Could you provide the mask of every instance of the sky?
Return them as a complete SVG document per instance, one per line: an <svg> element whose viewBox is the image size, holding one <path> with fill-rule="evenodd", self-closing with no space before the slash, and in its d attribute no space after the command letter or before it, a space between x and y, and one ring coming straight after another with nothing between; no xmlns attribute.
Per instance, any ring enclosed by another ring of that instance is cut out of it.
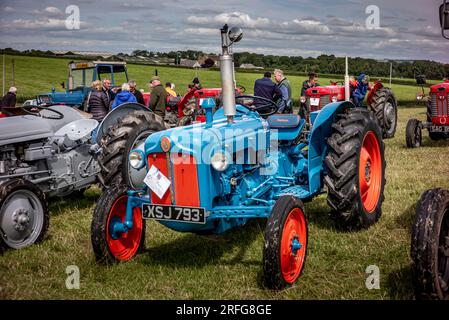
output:
<svg viewBox="0 0 449 320"><path fill-rule="evenodd" d="M41 0L37 1L23 0L0 0L0 48L55 50L85 50L129 53L136 49L165 52L190 49L217 54L220 50L219 28L226 24L241 27L244 32L244 39L235 47L235 51L246 51L264 54L313 57L323 54L381 59L394 59L409 60L424 59L449 63L449 41L442 38L439 24L438 9L443 0L350 0L346 1L330 0L229 0L225 1L183 0L112 0L106 1L84 0ZM67 30L66 20L72 12L66 13L66 8L72 5L78 6L80 15L79 29ZM373 5L379 8L379 26L374 30L366 23L373 11L366 13L367 7Z"/></svg>

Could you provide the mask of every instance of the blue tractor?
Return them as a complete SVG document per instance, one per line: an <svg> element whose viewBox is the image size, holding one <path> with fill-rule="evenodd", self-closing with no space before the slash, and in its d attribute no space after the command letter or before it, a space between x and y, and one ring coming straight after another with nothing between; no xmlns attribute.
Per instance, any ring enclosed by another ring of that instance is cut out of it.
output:
<svg viewBox="0 0 449 320"><path fill-rule="evenodd" d="M63 88L67 88L65 92L56 92L56 88L52 88L52 92L43 94L39 94L36 101L38 105L57 104L62 104L79 108L84 107L86 100L91 89L90 86L92 81L101 80L107 78L111 80L111 86L120 85L125 82L128 82L128 76L125 62L109 62L95 61L89 62L85 61L83 62L70 62L68 66L69 68L69 73L67 85L64 82L60 84Z"/></svg>
<svg viewBox="0 0 449 320"><path fill-rule="evenodd" d="M153 133L129 154L128 161L134 169L134 186L117 184L106 189L96 205L91 226L91 239L97 262L108 264L132 259L145 245L145 220L152 219L174 230L202 234L221 234L232 228L243 226L251 219L266 218L267 222L264 236L263 263L265 285L269 288L282 289L295 283L304 268L308 242L308 227L303 203L324 192L327 186L328 202L333 216L340 225L348 229L368 228L379 219L384 198L385 172L384 146L381 129L372 113L364 108L355 108L351 102L338 102L329 104L319 111L311 113L312 126L310 131L306 129L306 121L295 114L277 114L278 105L256 96L257 104L236 104L233 59L230 49L232 44L241 40L242 32L237 28L229 29L226 24L221 31L223 52L221 56L222 106L217 109L214 100L206 99L202 105L206 112L206 122Z"/></svg>

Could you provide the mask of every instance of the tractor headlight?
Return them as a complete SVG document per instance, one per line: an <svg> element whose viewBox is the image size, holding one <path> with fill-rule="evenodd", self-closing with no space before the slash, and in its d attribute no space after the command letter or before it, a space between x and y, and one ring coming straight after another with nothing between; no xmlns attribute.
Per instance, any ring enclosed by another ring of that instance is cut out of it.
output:
<svg viewBox="0 0 449 320"><path fill-rule="evenodd" d="M332 98L332 102L334 103L338 101L338 100L337 96L333 96Z"/></svg>
<svg viewBox="0 0 449 320"><path fill-rule="evenodd" d="M138 170L142 169L145 165L145 157L142 151L140 150L134 150L130 152L129 158L129 162L131 167Z"/></svg>
<svg viewBox="0 0 449 320"><path fill-rule="evenodd" d="M300 102L304 104L305 102L306 104L306 98L304 97L300 97Z"/></svg>
<svg viewBox="0 0 449 320"><path fill-rule="evenodd" d="M229 167L230 163L230 157L225 154L226 153L221 152L217 152L212 156L211 163L212 167L216 170L220 172L224 171Z"/></svg>

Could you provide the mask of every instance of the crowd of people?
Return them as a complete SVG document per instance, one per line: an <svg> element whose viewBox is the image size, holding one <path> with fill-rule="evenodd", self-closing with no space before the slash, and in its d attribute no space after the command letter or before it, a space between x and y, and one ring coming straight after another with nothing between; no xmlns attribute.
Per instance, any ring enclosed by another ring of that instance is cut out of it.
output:
<svg viewBox="0 0 449 320"><path fill-rule="evenodd" d="M122 84L118 90L111 88L111 81L107 79L92 81L91 90L87 98L84 111L91 113L93 119L101 122L108 113L120 105L126 103L137 103L145 105L145 100L141 90L138 89L136 81L131 80L127 83ZM275 69L273 73L275 78L273 82L271 72L265 72L262 78L255 81L254 88L254 95L271 101L277 105L278 109L278 113L293 113L292 90L291 84L281 69ZM151 95L146 107L162 117L165 116L166 105L169 100L177 97L175 86L172 82L166 82L164 87L161 82L161 80L157 75L150 79L149 85L151 89ZM361 106L367 92L369 83L369 77L362 73L357 80L351 79L351 96L352 100L357 106ZM318 76L315 72L308 73L308 79L302 82L300 102L306 101L306 91L310 88L318 87ZM16 100L17 88L11 87L6 95L2 98L0 106L7 107L12 107L16 105ZM190 90L200 90L202 87L199 78L195 77L189 87ZM305 117L308 112L307 107L305 103L301 103L299 113L300 117Z"/></svg>

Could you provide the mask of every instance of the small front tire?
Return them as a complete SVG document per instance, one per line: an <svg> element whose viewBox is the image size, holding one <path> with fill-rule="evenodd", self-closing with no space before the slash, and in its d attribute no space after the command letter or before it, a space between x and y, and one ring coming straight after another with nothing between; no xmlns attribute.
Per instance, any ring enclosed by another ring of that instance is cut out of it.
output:
<svg viewBox="0 0 449 320"><path fill-rule="evenodd" d="M302 203L299 199L292 196L282 196L276 202L272 210L272 214L268 220L264 236L263 264L264 276L264 283L268 288L276 290L281 290L295 283L302 273L305 263L307 251L308 237L308 230L307 221L304 212L304 207Z"/></svg>

